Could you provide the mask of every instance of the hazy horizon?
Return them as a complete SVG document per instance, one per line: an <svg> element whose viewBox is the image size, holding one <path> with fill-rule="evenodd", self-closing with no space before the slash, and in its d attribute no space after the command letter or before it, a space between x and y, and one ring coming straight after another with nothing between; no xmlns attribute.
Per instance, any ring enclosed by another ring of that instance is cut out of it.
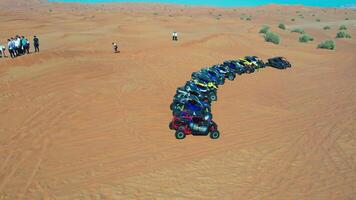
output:
<svg viewBox="0 0 356 200"><path fill-rule="evenodd" d="M259 6L269 4L273 4L296 5L314 6L323 7L342 7L346 6L355 5L356 2L352 0L340 0L338 1L334 0L328 1L306 0L299 1L293 0L277 0L273 1L265 0L253 0L247 1L237 0L227 0L223 1L213 0L204 0L206 1L198 0L151 0L147 1L141 0L48 0L51 2L68 2L91 3L98 3L129 2L134 2L138 3L142 2L155 3L168 3L172 4L195 5L199 5L216 6L227 7L250 6Z"/></svg>

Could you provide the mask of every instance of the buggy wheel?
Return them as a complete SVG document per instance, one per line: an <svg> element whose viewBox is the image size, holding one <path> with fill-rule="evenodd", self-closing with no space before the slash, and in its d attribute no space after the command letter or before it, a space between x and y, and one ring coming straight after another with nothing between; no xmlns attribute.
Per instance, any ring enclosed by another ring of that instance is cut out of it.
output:
<svg viewBox="0 0 356 200"><path fill-rule="evenodd" d="M233 81L234 80L236 76L233 74L229 74L227 78L229 79L227 80Z"/></svg>
<svg viewBox="0 0 356 200"><path fill-rule="evenodd" d="M176 139L184 139L186 135L185 134L181 128L180 128L176 131L175 135Z"/></svg>
<svg viewBox="0 0 356 200"><path fill-rule="evenodd" d="M210 138L213 139L218 139L220 135L219 131L216 130L210 133Z"/></svg>
<svg viewBox="0 0 356 200"><path fill-rule="evenodd" d="M172 130L173 130L173 123L171 121L169 124L169 129Z"/></svg>
<svg viewBox="0 0 356 200"><path fill-rule="evenodd" d="M170 105L170 110L174 111L172 110L174 110L174 106L172 102Z"/></svg>
<svg viewBox="0 0 356 200"><path fill-rule="evenodd" d="M216 94L210 94L210 100L212 101L216 101L217 99L217 98Z"/></svg>

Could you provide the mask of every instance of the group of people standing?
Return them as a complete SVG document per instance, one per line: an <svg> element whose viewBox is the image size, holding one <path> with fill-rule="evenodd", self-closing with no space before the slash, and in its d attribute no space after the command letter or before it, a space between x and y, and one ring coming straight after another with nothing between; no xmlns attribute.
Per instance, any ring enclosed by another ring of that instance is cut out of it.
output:
<svg viewBox="0 0 356 200"><path fill-rule="evenodd" d="M17 35L16 37L9 38L7 41L7 48L11 58L13 58L30 53L30 42L26 37L22 36L21 37ZM33 38L33 44L35 51L35 52L39 52L39 40L36 35ZM0 46L0 53L1 57L7 57L5 52L6 48L5 46L1 45Z"/></svg>

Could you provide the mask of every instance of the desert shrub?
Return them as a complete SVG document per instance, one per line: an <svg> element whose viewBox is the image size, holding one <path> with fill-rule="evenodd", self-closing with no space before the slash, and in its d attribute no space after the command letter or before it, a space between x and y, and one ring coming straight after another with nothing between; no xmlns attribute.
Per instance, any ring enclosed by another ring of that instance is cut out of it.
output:
<svg viewBox="0 0 356 200"><path fill-rule="evenodd" d="M345 18L345 20L349 20L349 18Z"/></svg>
<svg viewBox="0 0 356 200"><path fill-rule="evenodd" d="M341 25L339 28L339 30L347 30L347 29L346 25Z"/></svg>
<svg viewBox="0 0 356 200"><path fill-rule="evenodd" d="M292 17L291 21L295 21L294 17L293 19Z"/></svg>
<svg viewBox="0 0 356 200"><path fill-rule="evenodd" d="M341 31L337 33L336 38L351 38L351 34L350 36L347 32L343 31Z"/></svg>
<svg viewBox="0 0 356 200"><path fill-rule="evenodd" d="M299 38L299 42L306 43L310 41L313 41L314 39L314 38L307 34L302 34Z"/></svg>
<svg viewBox="0 0 356 200"><path fill-rule="evenodd" d="M312 14L313 18L315 15L316 14Z"/></svg>
<svg viewBox="0 0 356 200"><path fill-rule="evenodd" d="M333 40L326 40L324 41L323 41L319 44L318 44L317 48L326 49L332 50L335 49L336 44L335 43Z"/></svg>
<svg viewBox="0 0 356 200"><path fill-rule="evenodd" d="M305 32L303 29L299 28L294 28L296 29L292 29L291 32L296 32L297 33L304 34Z"/></svg>
<svg viewBox="0 0 356 200"><path fill-rule="evenodd" d="M318 22L322 21L320 19L316 19L317 23Z"/></svg>
<svg viewBox="0 0 356 200"><path fill-rule="evenodd" d="M259 32L260 33L266 34L269 30L270 27L266 25L262 26Z"/></svg>
<svg viewBox="0 0 356 200"><path fill-rule="evenodd" d="M285 30L286 28L284 24L282 23L281 22L278 26L279 28Z"/></svg>
<svg viewBox="0 0 356 200"><path fill-rule="evenodd" d="M268 42L274 43L275 44L279 44L280 42L280 38L278 34L271 32L267 32L264 37L265 37L265 41Z"/></svg>
<svg viewBox="0 0 356 200"><path fill-rule="evenodd" d="M153 15L157 16L159 14L157 13L153 13Z"/></svg>
<svg viewBox="0 0 356 200"><path fill-rule="evenodd" d="M332 28L329 26L324 26L323 28L324 30L328 30Z"/></svg>
<svg viewBox="0 0 356 200"><path fill-rule="evenodd" d="M247 17L246 19L247 21L251 21L251 17Z"/></svg>

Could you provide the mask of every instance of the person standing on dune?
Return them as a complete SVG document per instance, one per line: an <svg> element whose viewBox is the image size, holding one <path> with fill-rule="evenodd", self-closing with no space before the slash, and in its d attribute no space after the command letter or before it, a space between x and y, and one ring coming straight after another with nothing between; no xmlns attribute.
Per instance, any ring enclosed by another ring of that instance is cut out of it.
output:
<svg viewBox="0 0 356 200"><path fill-rule="evenodd" d="M29 40L26 39L26 48L25 49L28 55L30 52L29 53L30 48L30 44Z"/></svg>
<svg viewBox="0 0 356 200"><path fill-rule="evenodd" d="M172 40L174 41L178 41L178 33L177 32L173 32L172 35Z"/></svg>
<svg viewBox="0 0 356 200"><path fill-rule="evenodd" d="M22 54L26 54L26 48L27 40L23 35L21 38L21 45L22 49L20 50L22 50Z"/></svg>
<svg viewBox="0 0 356 200"><path fill-rule="evenodd" d="M36 35L35 37L34 35L33 43L34 41L34 44L35 52L39 52L39 40Z"/></svg>
<svg viewBox="0 0 356 200"><path fill-rule="evenodd" d="M118 46L114 41L112 44L114 51L114 53L118 53L119 51L118 50Z"/></svg>
<svg viewBox="0 0 356 200"><path fill-rule="evenodd" d="M2 58L5 58L6 57L5 50L6 47L0 44L0 54Z"/></svg>
<svg viewBox="0 0 356 200"><path fill-rule="evenodd" d="M14 58L15 57L14 50L14 41L12 39L8 39L8 50L11 58Z"/></svg>
<svg viewBox="0 0 356 200"><path fill-rule="evenodd" d="M15 47L14 48L15 56L20 56L21 50L20 49L21 41L18 35L14 38L13 42L14 40Z"/></svg>

